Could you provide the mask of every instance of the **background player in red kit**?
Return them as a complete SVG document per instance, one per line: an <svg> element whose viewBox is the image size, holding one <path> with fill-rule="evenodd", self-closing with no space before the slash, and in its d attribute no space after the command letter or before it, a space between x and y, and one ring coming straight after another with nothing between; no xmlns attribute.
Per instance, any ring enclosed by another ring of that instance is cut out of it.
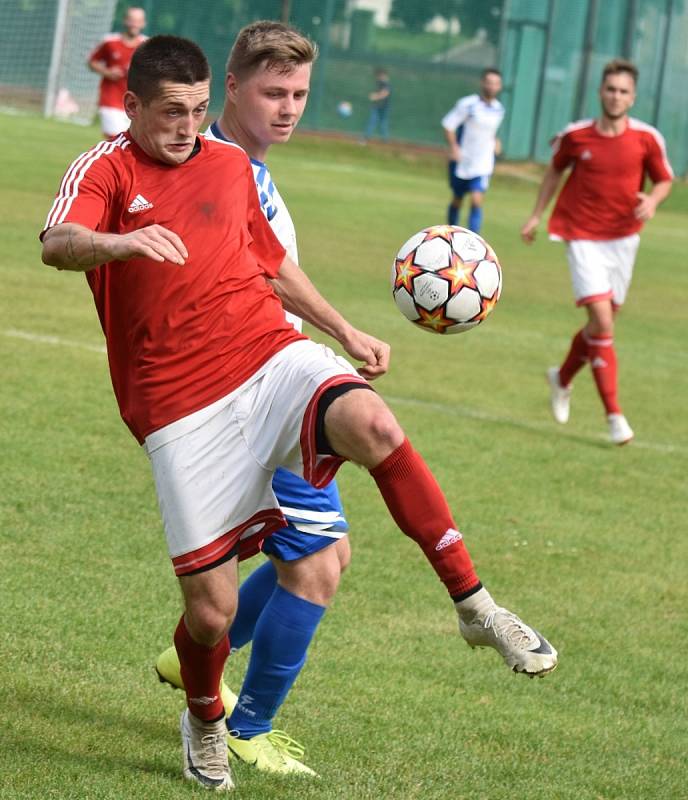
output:
<svg viewBox="0 0 688 800"><path fill-rule="evenodd" d="M188 703L181 720L185 778L214 789L231 790L220 679L230 647L227 632L236 610L239 559L255 552L263 538L286 524L271 486L274 469L283 465L319 488L331 479L345 459L367 467L399 528L419 545L454 602L462 635L470 645L493 647L513 671L543 675L556 667L557 653L547 640L493 600L479 580L439 485L381 398L366 382L387 371L389 346L351 326L319 293L280 245L261 209L250 162L243 150L197 136L209 103L210 70L204 55L192 41L157 35L139 47L131 63L125 106L132 123L130 132L100 143L76 159L65 174L42 233L44 263L86 273L106 339L111 378L122 417L150 458L169 551L183 594L184 610L174 636ZM344 359L299 333L284 317L286 308L335 338L360 366L357 371Z"/></svg>
<svg viewBox="0 0 688 800"><path fill-rule="evenodd" d="M88 64L89 68L101 76L98 106L102 131L105 136L111 136L128 129L130 121L124 109L123 97L127 89L127 74L134 51L147 38L141 33L146 24L145 12L142 8L131 7L126 10L123 19L124 33L115 33L107 35L89 57Z"/></svg>
<svg viewBox="0 0 688 800"><path fill-rule="evenodd" d="M655 128L627 115L634 102L638 70L631 62L617 59L604 66L600 89L601 115L595 120L584 120L571 124L554 139L552 161L544 176L533 212L521 230L522 239L529 244L533 241L542 214L557 191L563 172L572 168L551 215L548 227L551 239L565 240L576 304L585 307L588 319L586 325L574 335L568 355L560 367L552 367L547 371L553 417L562 424L568 421L572 379L586 362L590 363L595 382L607 415L610 440L621 446L632 439L633 431L622 412L617 395L617 361L613 340L615 314L625 300L639 243L639 232L645 222L653 217L657 207L670 193L673 173L667 158L663 137ZM649 192L644 192L646 177L654 184Z"/></svg>

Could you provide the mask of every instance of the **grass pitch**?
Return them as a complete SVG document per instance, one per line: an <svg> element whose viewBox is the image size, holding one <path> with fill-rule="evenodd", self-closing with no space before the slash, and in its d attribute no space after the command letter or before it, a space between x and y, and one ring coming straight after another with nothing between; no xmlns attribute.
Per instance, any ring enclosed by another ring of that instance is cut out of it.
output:
<svg viewBox="0 0 688 800"><path fill-rule="evenodd" d="M238 764L236 798L389 800L684 798L688 709L686 704L687 568L688 371L686 187L681 184L644 233L634 284L617 328L622 403L638 438L625 449L606 445L604 417L588 372L576 380L570 424L562 428L549 419L544 369L559 361L583 315L572 306L563 250L541 238L530 250L519 242L518 229L534 202L535 182L499 175L487 196L485 234L501 257L506 287L498 309L482 327L458 337L438 337L413 328L393 307L388 284L391 260L398 246L419 228L443 221L447 192L440 158L305 137L271 153L270 166L297 224L302 264L322 290L355 324L394 343L392 372L376 384L440 479L485 583L499 600L542 630L560 650L560 668L541 682L510 674L493 652L469 650L458 636L453 608L416 547L396 531L366 473L347 464L339 478L352 530L353 562L313 644L308 663L276 722L307 747L307 762L323 776L317 781L271 778ZM208 795L182 782L177 724L183 696L157 684L151 665L168 644L181 607L176 583L167 559L147 460L118 418L94 308L83 277L42 267L37 237L65 166L98 137L97 131L7 115L0 118L0 144L3 152L0 259L1 478L0 798L182 798ZM225 670L236 689L247 657L241 652Z"/></svg>

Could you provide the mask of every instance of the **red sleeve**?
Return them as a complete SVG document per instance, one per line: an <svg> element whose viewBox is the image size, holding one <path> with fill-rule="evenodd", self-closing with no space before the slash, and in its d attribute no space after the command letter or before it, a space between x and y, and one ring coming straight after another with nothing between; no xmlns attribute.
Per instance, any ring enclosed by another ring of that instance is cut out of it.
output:
<svg viewBox="0 0 688 800"><path fill-rule="evenodd" d="M562 172L574 162L574 155L572 137L568 134L558 134L552 141L552 165L557 171Z"/></svg>
<svg viewBox="0 0 688 800"><path fill-rule="evenodd" d="M89 57L89 62L94 60L101 61L108 63L108 42L104 39L92 52Z"/></svg>
<svg viewBox="0 0 688 800"><path fill-rule="evenodd" d="M658 131L648 134L648 144L645 159L645 170L654 184L663 181L672 180L674 176L673 170L667 156L664 138Z"/></svg>
<svg viewBox="0 0 688 800"><path fill-rule="evenodd" d="M261 208L250 163L247 158L246 165L249 174L248 177L249 194L248 203L248 229L252 239L249 247L259 265L270 278L275 278L284 259L286 252L274 233Z"/></svg>
<svg viewBox="0 0 688 800"><path fill-rule="evenodd" d="M108 158L102 157L110 142L102 142L94 148L82 154L72 163L63 176L58 192L48 215L40 237L50 228L63 223L77 223L95 231L99 230L109 215L110 207L116 190L117 182L116 172Z"/></svg>

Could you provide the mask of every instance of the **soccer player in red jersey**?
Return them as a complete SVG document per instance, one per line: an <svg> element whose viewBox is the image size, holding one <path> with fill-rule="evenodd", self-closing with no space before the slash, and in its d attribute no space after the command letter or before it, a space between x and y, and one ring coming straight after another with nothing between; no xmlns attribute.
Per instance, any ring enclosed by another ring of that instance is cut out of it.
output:
<svg viewBox="0 0 688 800"><path fill-rule="evenodd" d="M127 89L127 74L134 51L147 38L141 33L146 24L145 10L137 7L130 7L125 12L123 19L124 33L115 33L107 35L91 54L87 62L90 69L101 76L98 107L102 131L105 136L113 136L129 128L130 121L124 109L123 97Z"/></svg>
<svg viewBox="0 0 688 800"><path fill-rule="evenodd" d="M440 487L382 399L367 383L388 370L390 346L351 326L319 293L281 246L262 211L250 163L243 150L197 136L209 103L210 68L201 50L190 40L158 35L142 45L132 59L124 105L132 122L130 130L83 153L67 169L41 235L44 264L86 273L106 339L111 377L121 415L150 458L170 556L181 587L185 609L174 634L188 704L181 718L185 778L212 789L232 789L220 681L230 647L227 632L236 610L239 559L255 553L263 539L286 524L271 486L274 470L283 465L318 488L329 482L345 459L367 467L398 527L418 544L455 603L461 634L469 645L493 647L513 671L542 676L556 667L558 654L543 636L495 602L482 585ZM359 368L301 334L285 319L285 308L335 338Z"/></svg>
<svg viewBox="0 0 688 800"><path fill-rule="evenodd" d="M601 114L597 119L579 121L570 125L554 139L552 160L543 178L533 212L522 228L521 235L526 244L533 242L542 214L558 189L563 173L570 168L570 173L558 198L549 221L549 238L565 241L576 303L586 309L587 323L574 335L569 352L560 367L552 367L547 371L553 417L560 423L568 422L572 379L585 363L590 363L594 379L607 416L610 440L621 446L633 439L633 431L622 412L617 393L617 359L613 341L615 315L624 302L630 283L642 225L654 216L657 207L671 192L673 172L668 160L663 137L654 127L628 116L635 99L638 70L632 63L618 58L604 66L600 88ZM644 191L647 177L653 184L649 192Z"/></svg>

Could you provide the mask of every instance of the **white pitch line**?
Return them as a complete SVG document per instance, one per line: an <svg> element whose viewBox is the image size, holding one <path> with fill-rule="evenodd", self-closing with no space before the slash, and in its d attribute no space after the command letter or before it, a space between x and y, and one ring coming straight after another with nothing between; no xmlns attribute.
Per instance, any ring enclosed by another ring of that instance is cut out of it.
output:
<svg viewBox="0 0 688 800"><path fill-rule="evenodd" d="M552 423L518 419L511 417L492 414L478 409L433 401L427 401L416 398L383 395L392 404L407 405L440 412L444 414L451 414L481 421L507 425L559 437L574 439L584 439L595 442L602 441L608 442L606 435L588 435L577 433L569 433L558 426L554 428ZM640 440L635 438L630 447L650 450L665 454L675 454L688 455L688 447Z"/></svg>
<svg viewBox="0 0 688 800"><path fill-rule="evenodd" d="M92 352L103 353L107 352L105 346L65 339L56 336L39 334L13 329L5 329L2 334L9 337L47 345L67 347L85 350Z"/></svg>
<svg viewBox="0 0 688 800"><path fill-rule="evenodd" d="M607 441L605 436L586 436L582 434L572 434L558 428L554 429L551 423L520 419L492 414L470 407L406 397L391 396L385 395L391 404L408 405L460 416L470 419L506 425L567 438L581 438L593 441ZM65 339L56 336L44 335L13 329L5 329L2 334L9 337L52 346L60 346L85 350L102 354L106 353L105 346ZM632 447L668 454L677 454L688 455L688 447L645 441L634 439Z"/></svg>

